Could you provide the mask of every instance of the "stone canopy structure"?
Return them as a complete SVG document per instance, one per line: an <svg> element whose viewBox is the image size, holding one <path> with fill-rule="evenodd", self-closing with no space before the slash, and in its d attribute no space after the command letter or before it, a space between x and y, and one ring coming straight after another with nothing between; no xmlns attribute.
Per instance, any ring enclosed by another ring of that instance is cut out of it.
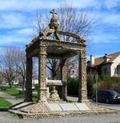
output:
<svg viewBox="0 0 120 123"><path fill-rule="evenodd" d="M44 31L39 33L39 35L35 38L34 38L30 44L26 46L26 55L27 59L26 74L26 82L25 89L26 87L25 100L27 102L32 101L32 57L38 57L39 59L39 87L38 98L38 102L43 102L47 101L47 94L46 75L46 58L56 58L61 60L60 72L60 76L62 81L67 81L66 73L67 74L64 64L65 66L66 59L73 56L78 55L79 55L79 95L78 100L79 102L83 102L87 101L87 96L86 77L86 49L85 40L82 39L76 34L75 33L62 31L58 29L58 22L56 16L57 15L54 10L51 11L52 17L48 26ZM66 95L67 94L63 95L66 96Z"/></svg>

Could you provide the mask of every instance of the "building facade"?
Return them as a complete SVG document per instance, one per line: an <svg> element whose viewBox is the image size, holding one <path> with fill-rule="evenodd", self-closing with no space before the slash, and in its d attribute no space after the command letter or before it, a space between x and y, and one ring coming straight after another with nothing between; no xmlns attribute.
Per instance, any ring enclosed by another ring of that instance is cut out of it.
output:
<svg viewBox="0 0 120 123"><path fill-rule="evenodd" d="M115 52L117 53L109 54L105 54L104 56L96 58L95 57L91 55L90 57L90 61L87 62L87 73L93 78L96 76L103 76L101 75L106 76L114 77L112 76L119 77L120 77L120 52Z"/></svg>

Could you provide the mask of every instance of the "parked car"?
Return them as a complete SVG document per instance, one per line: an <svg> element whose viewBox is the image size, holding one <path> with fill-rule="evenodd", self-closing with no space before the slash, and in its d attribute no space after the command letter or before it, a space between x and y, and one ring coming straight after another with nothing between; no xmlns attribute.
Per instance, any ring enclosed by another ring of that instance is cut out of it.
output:
<svg viewBox="0 0 120 123"><path fill-rule="evenodd" d="M113 90L100 90L97 92L97 96L95 95L93 96L93 100L98 102L109 103L120 103L120 94L117 92Z"/></svg>

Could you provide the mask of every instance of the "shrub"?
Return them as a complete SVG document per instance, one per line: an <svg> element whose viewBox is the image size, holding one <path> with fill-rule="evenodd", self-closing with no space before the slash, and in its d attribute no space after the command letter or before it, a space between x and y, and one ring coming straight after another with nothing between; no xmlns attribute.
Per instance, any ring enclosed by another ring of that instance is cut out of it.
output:
<svg viewBox="0 0 120 123"><path fill-rule="evenodd" d="M92 80L89 75L88 77L87 75L87 90L88 98L92 97L93 93L93 84L95 81L96 80Z"/></svg>
<svg viewBox="0 0 120 123"><path fill-rule="evenodd" d="M68 79L68 83L67 87L68 91L68 95L78 96L79 80L78 78L73 78L69 77ZM93 94L93 83L94 81L90 79L89 75L87 78L87 89L88 97L90 98Z"/></svg>
<svg viewBox="0 0 120 123"><path fill-rule="evenodd" d="M68 91L68 95L70 95L77 96L78 94L78 92L79 82L77 78L73 78L69 77L68 80L67 87Z"/></svg>
<svg viewBox="0 0 120 123"><path fill-rule="evenodd" d="M34 84L35 90L37 90L38 92L39 88L39 84Z"/></svg>
<svg viewBox="0 0 120 123"><path fill-rule="evenodd" d="M108 89L112 89L117 91L120 92L120 78L118 77L102 76L100 78L99 76L98 85L97 89L99 90L103 89L101 90ZM94 88L95 86L94 91L96 89L95 84L94 82Z"/></svg>

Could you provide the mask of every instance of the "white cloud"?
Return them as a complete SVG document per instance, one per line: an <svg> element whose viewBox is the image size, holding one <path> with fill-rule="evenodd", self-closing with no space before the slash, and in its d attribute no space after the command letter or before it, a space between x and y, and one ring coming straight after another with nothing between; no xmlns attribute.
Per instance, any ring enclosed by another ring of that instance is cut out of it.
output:
<svg viewBox="0 0 120 123"><path fill-rule="evenodd" d="M8 0L3 0L5 1L1 0L0 3L0 10L22 10L20 11L25 10L29 10L27 11L31 10L35 10L43 8L54 8L58 7L58 5L57 1L52 0L54 1L46 0L47 1L39 0L10 0L12 1Z"/></svg>
<svg viewBox="0 0 120 123"><path fill-rule="evenodd" d="M15 6L20 5L16 2L18 1L13 0L9 1L10 0L3 0L5 1L1 0L0 3L0 10L13 9L14 9Z"/></svg>
<svg viewBox="0 0 120 123"><path fill-rule="evenodd" d="M33 29L31 28L25 28L18 30L17 33L23 35L30 36L35 34Z"/></svg>
<svg viewBox="0 0 120 123"><path fill-rule="evenodd" d="M113 13L109 14L103 18L102 22L108 24L120 26L120 14L119 13L117 14L111 14Z"/></svg>
<svg viewBox="0 0 120 123"><path fill-rule="evenodd" d="M107 12L101 11L97 12L93 11L95 12L88 12L88 16L89 16L94 19L92 20L94 21L96 25L103 24L111 26L117 26L115 27L120 26L119 19L120 21L120 14L119 13Z"/></svg>
<svg viewBox="0 0 120 123"><path fill-rule="evenodd" d="M85 8L90 7L97 8L97 9L101 7L101 3L99 1L95 0L74 0L76 1L72 0L67 0L67 3L72 3L72 6L78 8Z"/></svg>
<svg viewBox="0 0 120 123"><path fill-rule="evenodd" d="M16 44L19 43L25 43L29 42L29 39L24 38L26 37L21 37L14 35L6 35L8 36L4 35L2 36L0 36L0 41L1 39L0 44L0 45L4 45L9 46L10 45L14 45L15 42Z"/></svg>
<svg viewBox="0 0 120 123"><path fill-rule="evenodd" d="M28 10L26 11L34 10L43 9L50 8L48 9L55 8L59 8L60 6L61 4L61 6L65 4L72 5L72 7L79 8L85 8L89 7L97 9L99 9L103 6L108 9L109 9L119 6L120 4L119 0L106 0L102 1L98 0L0 0L0 10L18 10L23 11Z"/></svg>
<svg viewBox="0 0 120 123"><path fill-rule="evenodd" d="M40 9L49 8L49 9L54 8L59 8L60 6L61 4L61 6L65 4L72 5L72 7L79 8L93 7L98 9L99 8L101 7L101 2L98 0L74 0L76 1L72 0L23 0L25 1L21 0L6 0L2 1L2 0L0 2L0 10L18 10L22 11L27 10L27 11Z"/></svg>
<svg viewBox="0 0 120 123"><path fill-rule="evenodd" d="M90 41L93 43L100 43L98 44L103 43L119 43L119 41L120 37L115 35L116 34L113 34L109 33L111 34L106 34L105 32L105 34L101 32L102 33L98 33L91 35Z"/></svg>
<svg viewBox="0 0 120 123"><path fill-rule="evenodd" d="M89 7L96 10L90 11L88 9L88 16L94 17L97 23L95 29L94 27L94 31L95 33L91 35L91 39L92 43L109 43L113 41L118 42L120 38L117 34L111 34L111 32L107 34L103 31L104 29L104 28L103 24L107 26L107 25L111 26L112 25L115 27L120 26L119 19L120 21L120 14L118 13L111 13L108 11L106 12L101 10L101 9L104 5L104 8L109 9L109 10L120 5L118 4L119 0L106 0L102 1L98 0L65 0L67 1L61 0L0 0L0 10L1 14L0 18L1 22L0 24L0 28L20 28L20 30L17 30L10 35L5 35L5 34L0 36L0 45L8 45L14 43L21 42L25 44L29 42L34 34L34 30L30 27L32 27L34 22L36 19L34 16L30 17L26 14L24 14L25 11L31 11L32 13L36 11L38 9L48 8L49 9L54 8L58 8L61 4L62 2L63 6L65 4L73 5L71 6L77 8L82 8L87 10ZM99 27L103 27L103 30L100 31L98 30L102 29ZM15 10L23 11L23 13L18 12L18 11Z"/></svg>
<svg viewBox="0 0 120 123"><path fill-rule="evenodd" d="M25 24L29 24L25 22L28 20L26 19L28 18L23 15L18 13L2 13L0 17L1 23L0 24L0 28L14 28L24 26Z"/></svg>
<svg viewBox="0 0 120 123"><path fill-rule="evenodd" d="M105 0L104 5L105 3L105 7L108 9L111 9L115 7L120 6L120 1L118 0Z"/></svg>

